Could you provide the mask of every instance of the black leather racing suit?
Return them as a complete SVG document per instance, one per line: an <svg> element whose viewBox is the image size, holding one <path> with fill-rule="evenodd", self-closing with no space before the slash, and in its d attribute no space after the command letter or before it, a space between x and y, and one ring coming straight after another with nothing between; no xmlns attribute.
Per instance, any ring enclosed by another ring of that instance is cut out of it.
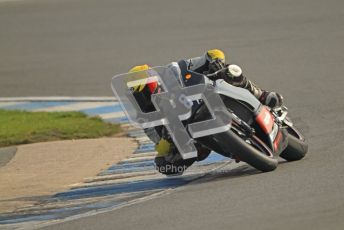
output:
<svg viewBox="0 0 344 230"><path fill-rule="evenodd" d="M229 73L225 75L227 76L220 76L220 78L222 78L228 83L234 86L244 88L248 90L258 99L260 99L264 91L261 89L251 81L246 78L242 73L238 76ZM208 61L203 57L205 56L199 56L201 57L189 58L191 59L180 60L178 63L182 71L185 67L188 70L190 70L198 73L205 74L211 73L211 70L209 70L209 61ZM235 66L235 68L239 68L241 72L242 72L240 67L236 65L231 65L227 64L226 66Z"/></svg>

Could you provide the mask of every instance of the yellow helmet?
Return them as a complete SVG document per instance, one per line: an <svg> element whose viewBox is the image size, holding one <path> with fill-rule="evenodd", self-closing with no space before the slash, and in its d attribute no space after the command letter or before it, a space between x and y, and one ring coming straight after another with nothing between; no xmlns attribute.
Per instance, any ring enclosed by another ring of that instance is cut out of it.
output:
<svg viewBox="0 0 344 230"><path fill-rule="evenodd" d="M135 72L142 71L150 69L149 65L145 64L143 65L139 65L134 67L129 70L129 73Z"/></svg>
<svg viewBox="0 0 344 230"><path fill-rule="evenodd" d="M132 87L135 92L140 92L147 86L152 94L157 87L157 83L156 81L150 82L148 84L148 80L149 74L150 73L146 72L152 68L148 65L146 64L143 65L139 65L134 67L129 70L129 73L133 73L134 75L130 76L135 79L132 80L139 80L139 84L137 84Z"/></svg>
<svg viewBox="0 0 344 230"><path fill-rule="evenodd" d="M214 60L219 60L224 63L225 63L225 55L223 51L218 49L211 49L213 50L208 50L206 53L206 57L209 62L216 61Z"/></svg>

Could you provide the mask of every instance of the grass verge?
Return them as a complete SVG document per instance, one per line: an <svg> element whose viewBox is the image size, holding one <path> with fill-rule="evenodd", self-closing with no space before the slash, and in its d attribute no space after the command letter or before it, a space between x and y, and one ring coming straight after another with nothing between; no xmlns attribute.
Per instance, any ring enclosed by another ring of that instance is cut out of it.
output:
<svg viewBox="0 0 344 230"><path fill-rule="evenodd" d="M0 147L23 144L59 140L90 138L96 138L104 136L112 136L121 131L121 130L118 124L110 124L103 121L98 117L90 117L80 112L37 112L15 111L0 110Z"/></svg>

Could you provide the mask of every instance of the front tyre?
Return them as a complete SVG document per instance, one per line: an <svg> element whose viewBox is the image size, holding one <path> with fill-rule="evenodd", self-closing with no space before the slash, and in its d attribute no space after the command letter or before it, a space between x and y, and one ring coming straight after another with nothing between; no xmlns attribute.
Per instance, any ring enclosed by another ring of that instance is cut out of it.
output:
<svg viewBox="0 0 344 230"><path fill-rule="evenodd" d="M296 129L292 127L288 127L287 132L288 130L288 145L286 149L280 154L280 157L288 161L295 161L300 160L305 157L306 154L308 150L308 145L305 139Z"/></svg>

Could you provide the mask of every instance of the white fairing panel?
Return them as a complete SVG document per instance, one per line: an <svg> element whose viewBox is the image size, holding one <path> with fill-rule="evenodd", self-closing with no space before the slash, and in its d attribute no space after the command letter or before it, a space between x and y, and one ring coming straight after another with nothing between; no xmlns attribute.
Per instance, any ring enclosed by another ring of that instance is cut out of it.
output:
<svg viewBox="0 0 344 230"><path fill-rule="evenodd" d="M259 100L246 89L238 87L236 87L228 83L222 79L220 79L215 81L215 91L219 94L230 97L236 99L246 102L251 105L254 109L254 112L258 111L259 108L261 104Z"/></svg>

